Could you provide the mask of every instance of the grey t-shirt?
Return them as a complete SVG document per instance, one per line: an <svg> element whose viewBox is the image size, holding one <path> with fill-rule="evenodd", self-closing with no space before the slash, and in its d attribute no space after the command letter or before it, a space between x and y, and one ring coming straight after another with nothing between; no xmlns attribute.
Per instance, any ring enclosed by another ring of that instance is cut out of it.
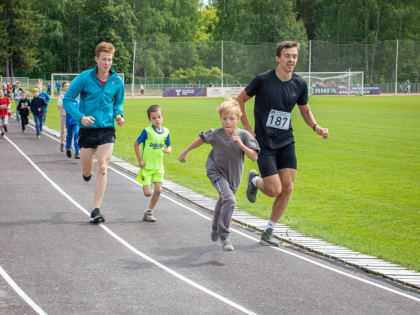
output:
<svg viewBox="0 0 420 315"><path fill-rule="evenodd" d="M223 128L216 129L211 129L206 132L201 132L199 135L203 142L210 144L213 148L208 157L206 165L207 175L214 184L220 177L224 177L228 182L233 192L236 192L239 187L242 177L245 153L243 151L238 145L233 142L232 137L225 134ZM260 149L257 141L249 132L238 128L237 132L233 135L239 136L244 145L258 152Z"/></svg>

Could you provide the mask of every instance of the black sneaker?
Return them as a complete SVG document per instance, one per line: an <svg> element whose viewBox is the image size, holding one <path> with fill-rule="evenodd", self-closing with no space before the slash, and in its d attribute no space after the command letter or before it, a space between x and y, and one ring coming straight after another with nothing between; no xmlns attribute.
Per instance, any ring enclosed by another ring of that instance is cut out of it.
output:
<svg viewBox="0 0 420 315"><path fill-rule="evenodd" d="M256 201L258 189L257 186L252 183L252 179L257 176L258 176L258 173L254 170L252 170L248 172L248 178L246 191L246 195L248 200L253 203Z"/></svg>
<svg viewBox="0 0 420 315"><path fill-rule="evenodd" d="M60 144L60 151L63 152L64 152L64 144Z"/></svg>
<svg viewBox="0 0 420 315"><path fill-rule="evenodd" d="M66 149L66 154L68 158L71 158L72 156L71 150L70 149Z"/></svg>
<svg viewBox="0 0 420 315"><path fill-rule="evenodd" d="M91 216L90 223L93 223L98 224L102 222L105 222L105 220L103 216L98 208L96 208L91 212Z"/></svg>
<svg viewBox="0 0 420 315"><path fill-rule="evenodd" d="M87 177L82 174L83 178L86 182L89 182L92 176L92 175L87 176Z"/></svg>
<svg viewBox="0 0 420 315"><path fill-rule="evenodd" d="M268 228L267 230L262 233L261 239L261 243L264 245L269 245L279 247L280 243L275 237L274 239L273 230L272 228Z"/></svg>
<svg viewBox="0 0 420 315"><path fill-rule="evenodd" d="M4 132L1 132L0 138L2 138L4 136Z"/></svg>
<svg viewBox="0 0 420 315"><path fill-rule="evenodd" d="M75 159L80 159L80 155L79 152L76 152L74 158Z"/></svg>
<svg viewBox="0 0 420 315"><path fill-rule="evenodd" d="M8 131L7 126L2 126L4 127L4 130L7 134Z"/></svg>
<svg viewBox="0 0 420 315"><path fill-rule="evenodd" d="M212 230L211 235L210 233L211 239L214 243L215 242L219 240L219 235L217 234L217 230Z"/></svg>

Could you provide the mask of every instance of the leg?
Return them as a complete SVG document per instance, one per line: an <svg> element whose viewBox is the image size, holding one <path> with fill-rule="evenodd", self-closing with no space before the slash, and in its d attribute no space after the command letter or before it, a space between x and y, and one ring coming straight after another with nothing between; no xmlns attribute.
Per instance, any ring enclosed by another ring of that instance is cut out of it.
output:
<svg viewBox="0 0 420 315"><path fill-rule="evenodd" d="M162 183L160 182L158 183L154 183L154 190L153 195L150 202L149 207L150 210L153 210L155 207L160 197L160 195L162 191Z"/></svg>
<svg viewBox="0 0 420 315"><path fill-rule="evenodd" d="M95 197L94 208L100 208L104 195L107 183L107 170L108 164L112 154L114 145L113 143L106 143L97 147L97 152L96 178L95 193ZM93 164L93 159L92 162Z"/></svg>
<svg viewBox="0 0 420 315"><path fill-rule="evenodd" d="M81 158L82 172L83 176L87 177L91 176L93 172L94 160L94 156L97 150L98 149L88 148L81 148Z"/></svg>
<svg viewBox="0 0 420 315"><path fill-rule="evenodd" d="M66 116L60 114L60 118L61 134L61 145L64 145L65 143L65 138L66 122Z"/></svg>
<svg viewBox="0 0 420 315"><path fill-rule="evenodd" d="M79 129L80 129L78 125L74 125L73 132L73 140L75 153L78 154L80 152L80 148L77 142L79 137Z"/></svg>
<svg viewBox="0 0 420 315"><path fill-rule="evenodd" d="M220 178L214 185L219 194L219 200L221 200L220 205L220 212L219 216L217 220L217 232L221 239L221 240L225 240L229 238L230 233L229 229L232 215L236 202L234 192L230 188L229 184L226 179ZM213 219L216 220L216 218Z"/></svg>
<svg viewBox="0 0 420 315"><path fill-rule="evenodd" d="M273 222L278 222L283 214L289 202L291 194L293 190L294 181L296 177L296 173L297 173L296 169L287 168L279 170L279 176L281 183L281 192L276 198L273 204L270 219Z"/></svg>

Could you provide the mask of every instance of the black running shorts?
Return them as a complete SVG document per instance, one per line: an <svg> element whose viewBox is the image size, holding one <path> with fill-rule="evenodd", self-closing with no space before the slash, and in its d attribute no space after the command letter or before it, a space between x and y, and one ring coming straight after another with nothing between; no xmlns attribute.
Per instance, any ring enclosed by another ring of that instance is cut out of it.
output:
<svg viewBox="0 0 420 315"><path fill-rule="evenodd" d="M108 128L80 128L78 141L78 145L82 148L97 148L98 145L102 145L108 143L114 143L116 138L115 133L115 128L110 127Z"/></svg>
<svg viewBox="0 0 420 315"><path fill-rule="evenodd" d="M257 160L261 176L261 177L265 177L277 174L280 169L288 168L297 169L297 162L294 142L293 142L282 148L277 150L273 150L262 147Z"/></svg>

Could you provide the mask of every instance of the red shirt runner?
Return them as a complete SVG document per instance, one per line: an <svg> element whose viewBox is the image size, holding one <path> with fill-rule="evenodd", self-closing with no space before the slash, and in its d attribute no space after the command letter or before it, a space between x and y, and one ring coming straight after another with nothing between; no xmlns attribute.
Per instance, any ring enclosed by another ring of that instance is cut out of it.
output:
<svg viewBox="0 0 420 315"><path fill-rule="evenodd" d="M0 117L3 118L7 115L10 116L11 114L8 110L9 104L10 106L10 101L8 97L4 96L4 97L0 99Z"/></svg>

